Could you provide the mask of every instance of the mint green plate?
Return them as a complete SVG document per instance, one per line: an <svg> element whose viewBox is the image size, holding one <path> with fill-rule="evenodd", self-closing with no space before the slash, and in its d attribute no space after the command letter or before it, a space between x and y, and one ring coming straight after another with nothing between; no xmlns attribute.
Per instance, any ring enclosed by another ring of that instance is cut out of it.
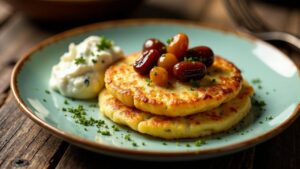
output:
<svg viewBox="0 0 300 169"><path fill-rule="evenodd" d="M244 149L266 140L277 134L293 122L299 114L300 104L300 80L297 68L287 56L267 43L245 34L234 31L228 31L183 21L165 20L125 20L101 23L78 28L55 36L40 43L22 58L17 64L13 72L12 85L13 92L23 112L42 127L57 136L81 147L106 154L129 158L148 160L185 160L205 158L231 153ZM98 111L97 100L82 101L69 99L49 89L48 82L52 66L58 62L60 57L68 48L68 44L72 42L78 43L90 35L103 35L115 41L128 54L140 50L144 41L148 38L154 37L164 40L180 32L185 32L190 38L190 46L203 45L209 46L218 54L234 62L242 71L243 75L249 82L253 82L256 93L253 100L254 105L247 117L233 129L228 132L201 139L206 143L201 145L195 144L199 139L190 139L167 141L137 133L124 126L117 126L120 131L115 131L112 126L115 125ZM103 135L97 132L98 128L94 126L86 127L76 123L71 114L61 110L63 108L74 107L80 104L83 105L89 117L105 120L106 128L112 136ZM259 103L262 107L255 107ZM66 99L69 104L64 104ZM128 139L129 134L131 139Z"/></svg>

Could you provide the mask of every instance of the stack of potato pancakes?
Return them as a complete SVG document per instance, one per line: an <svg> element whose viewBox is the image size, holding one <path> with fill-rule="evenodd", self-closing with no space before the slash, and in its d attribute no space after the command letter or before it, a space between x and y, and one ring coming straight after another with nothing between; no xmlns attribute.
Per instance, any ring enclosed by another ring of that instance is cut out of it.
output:
<svg viewBox="0 0 300 169"><path fill-rule="evenodd" d="M124 58L107 69L105 75L105 84L106 88L99 94L99 101L100 111L107 117L116 123L129 126L132 129L145 134L166 139L192 138L210 135L216 133L228 130L246 116L251 107L251 97L253 93L253 88L244 81L240 71L234 64L216 55L213 65L207 69L207 73L204 78L193 83L187 82L182 82L174 78L169 80L169 85L166 87L161 87L151 83L148 76L143 76L134 71L133 64L141 53L135 53L128 57Z"/></svg>

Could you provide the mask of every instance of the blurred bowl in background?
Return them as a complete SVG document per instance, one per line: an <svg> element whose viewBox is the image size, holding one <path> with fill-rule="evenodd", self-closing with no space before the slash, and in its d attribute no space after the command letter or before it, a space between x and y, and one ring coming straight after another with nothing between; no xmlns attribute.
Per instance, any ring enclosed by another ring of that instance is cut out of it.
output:
<svg viewBox="0 0 300 169"><path fill-rule="evenodd" d="M44 21L78 21L91 20L100 18L101 19L112 18L125 15L129 13L137 7L143 0L4 0L12 5L15 9L20 11L30 18L35 20Z"/></svg>

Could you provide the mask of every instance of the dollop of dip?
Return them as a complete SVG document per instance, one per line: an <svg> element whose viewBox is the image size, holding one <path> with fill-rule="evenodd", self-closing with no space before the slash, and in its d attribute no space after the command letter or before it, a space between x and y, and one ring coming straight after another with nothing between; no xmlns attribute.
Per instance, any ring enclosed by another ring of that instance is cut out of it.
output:
<svg viewBox="0 0 300 169"><path fill-rule="evenodd" d="M124 54L122 50L119 46L115 46L113 41L107 39L103 37L94 36L90 36L82 42L78 44L71 43L69 46L69 51L62 55L58 64L53 66L51 76L49 83L51 88L59 92L63 95L69 97L79 99L88 99L96 97L104 85L104 73L106 68L111 64L117 60L124 56Z"/></svg>

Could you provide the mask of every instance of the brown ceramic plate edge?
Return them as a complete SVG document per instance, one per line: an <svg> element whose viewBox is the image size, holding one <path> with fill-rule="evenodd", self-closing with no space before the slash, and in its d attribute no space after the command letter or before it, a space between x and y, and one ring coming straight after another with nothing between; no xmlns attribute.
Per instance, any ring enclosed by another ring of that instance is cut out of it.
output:
<svg viewBox="0 0 300 169"><path fill-rule="evenodd" d="M92 30L108 28L118 26L142 25L145 24L171 24L189 26L210 29L212 29L226 33L233 34L252 41L259 41L273 48L274 47L260 40L255 37L239 31L235 31L228 29L221 28L221 27L209 24L198 24L190 21L167 19L130 19L128 20L120 20L103 22L80 27L53 36L41 42L31 49L18 61L13 70L11 80L11 84L13 95L14 95L21 110L30 118L39 125L47 130L56 136L68 141L76 145L98 152L104 152L113 155L121 155L131 157L135 157L141 159L146 159L143 157L155 157L155 159L161 157L176 157L188 159L194 159L190 157L193 156L199 159L199 155L207 156L218 154L225 154L236 151L251 147L263 141L265 141L278 134L294 122L300 113L300 102L290 117L282 124L268 132L246 141L235 144L232 144L222 148L213 148L206 150L190 151L168 152L137 150L130 150L123 148L109 146L91 141L85 139L62 131L48 124L36 116L29 107L28 108L21 98L17 86L17 76L22 68L27 59L29 59L32 53L48 45L56 42L67 37L68 37ZM285 56L290 60L286 55L282 53Z"/></svg>

